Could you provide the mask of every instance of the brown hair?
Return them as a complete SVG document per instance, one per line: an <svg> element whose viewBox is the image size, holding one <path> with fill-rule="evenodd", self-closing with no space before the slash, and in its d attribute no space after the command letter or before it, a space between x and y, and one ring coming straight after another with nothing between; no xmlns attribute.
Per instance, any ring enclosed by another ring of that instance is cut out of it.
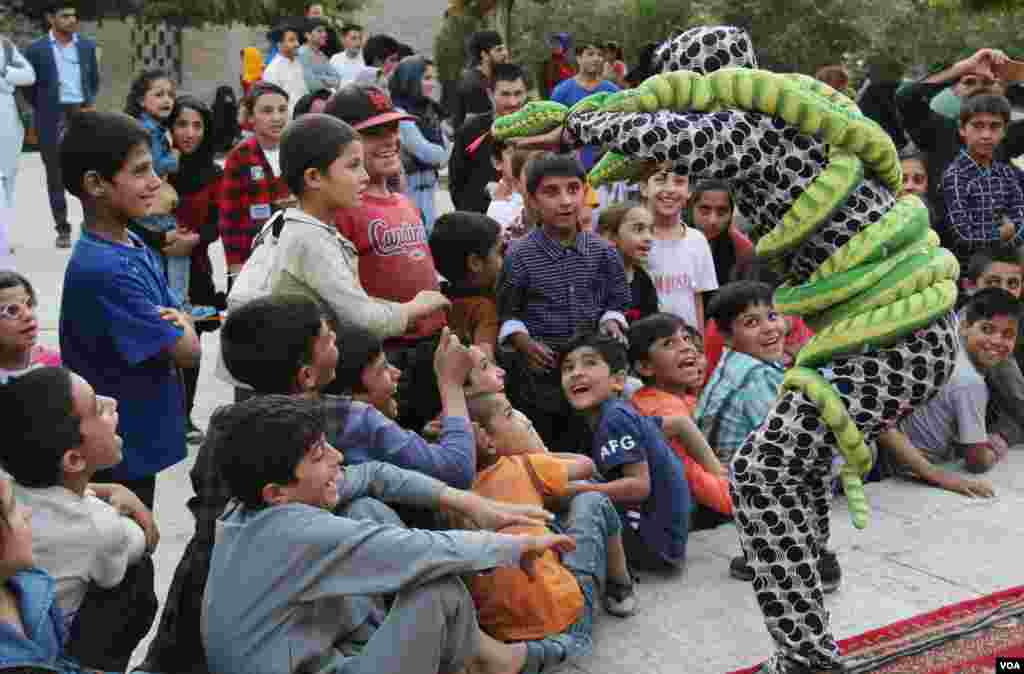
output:
<svg viewBox="0 0 1024 674"><path fill-rule="evenodd" d="M844 65L828 65L820 68L815 74L815 78L827 84L836 90L841 91L849 86L850 76L848 71Z"/></svg>

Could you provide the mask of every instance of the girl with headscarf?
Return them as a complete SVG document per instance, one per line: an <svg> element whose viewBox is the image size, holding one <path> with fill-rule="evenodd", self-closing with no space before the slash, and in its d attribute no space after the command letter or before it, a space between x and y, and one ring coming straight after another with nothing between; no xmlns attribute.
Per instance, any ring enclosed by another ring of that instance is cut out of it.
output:
<svg viewBox="0 0 1024 674"><path fill-rule="evenodd" d="M438 169L447 163L451 148L441 128L442 113L440 106L431 97L436 83L433 62L422 56L415 55L404 58L392 74L389 85L393 103L398 108L417 117L416 122L404 120L399 124L403 170L407 177L406 192L421 211L427 235L431 233L435 217L435 194L438 182Z"/></svg>
<svg viewBox="0 0 1024 674"><path fill-rule="evenodd" d="M174 146L180 152L179 171L170 177L170 182L177 192L180 200L175 213L178 223L190 232L199 235L199 243L192 249L188 299L193 307L211 307L219 311L226 309L224 293L218 293L215 288L208 251L209 245L219 237L217 198L220 188L223 171L214 161L215 149L211 129L213 117L209 108L201 101L191 96L181 96L176 101L168 121ZM187 435L190 441L198 442L202 435L191 421L190 415L194 401L199 372L198 367L183 370L186 393ZM197 333L215 330L219 323L215 317L210 320L196 320L195 325Z"/></svg>

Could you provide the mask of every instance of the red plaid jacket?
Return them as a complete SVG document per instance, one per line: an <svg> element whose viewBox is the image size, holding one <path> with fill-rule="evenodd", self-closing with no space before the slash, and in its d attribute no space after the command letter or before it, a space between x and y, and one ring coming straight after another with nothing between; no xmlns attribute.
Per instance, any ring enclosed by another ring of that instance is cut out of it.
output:
<svg viewBox="0 0 1024 674"><path fill-rule="evenodd" d="M290 192L283 178L275 176L254 135L236 146L226 158L219 202L219 228L228 265L243 264L249 256L253 240L263 225L275 209L274 203L289 196Z"/></svg>

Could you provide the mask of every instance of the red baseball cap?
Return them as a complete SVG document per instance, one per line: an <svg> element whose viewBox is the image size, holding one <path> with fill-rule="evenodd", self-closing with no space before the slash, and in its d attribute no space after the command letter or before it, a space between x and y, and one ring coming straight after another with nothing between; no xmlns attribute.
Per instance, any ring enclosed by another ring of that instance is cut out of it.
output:
<svg viewBox="0 0 1024 674"><path fill-rule="evenodd" d="M338 118L352 126L356 131L403 120L416 121L416 117L395 108L388 93L379 87L367 84L349 84L339 89L326 104L323 112Z"/></svg>

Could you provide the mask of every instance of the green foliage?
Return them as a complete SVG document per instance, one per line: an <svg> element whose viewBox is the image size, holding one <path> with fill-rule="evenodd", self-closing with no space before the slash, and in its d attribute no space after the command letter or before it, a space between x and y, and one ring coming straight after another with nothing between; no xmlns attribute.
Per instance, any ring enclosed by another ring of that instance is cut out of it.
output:
<svg viewBox="0 0 1024 674"><path fill-rule="evenodd" d="M446 19L434 40L433 58L438 77L442 82L458 80L466 60L466 42L472 33L483 28L483 20L469 12L461 16Z"/></svg>
<svg viewBox="0 0 1024 674"><path fill-rule="evenodd" d="M271 25L284 16L302 16L305 0L136 0L128 1L122 0L90 0L96 7L96 14L111 16L132 16L142 21L164 22L185 26L201 26L205 24L229 24L237 22L249 25ZM367 0L321 0L327 15L334 16L359 10Z"/></svg>

